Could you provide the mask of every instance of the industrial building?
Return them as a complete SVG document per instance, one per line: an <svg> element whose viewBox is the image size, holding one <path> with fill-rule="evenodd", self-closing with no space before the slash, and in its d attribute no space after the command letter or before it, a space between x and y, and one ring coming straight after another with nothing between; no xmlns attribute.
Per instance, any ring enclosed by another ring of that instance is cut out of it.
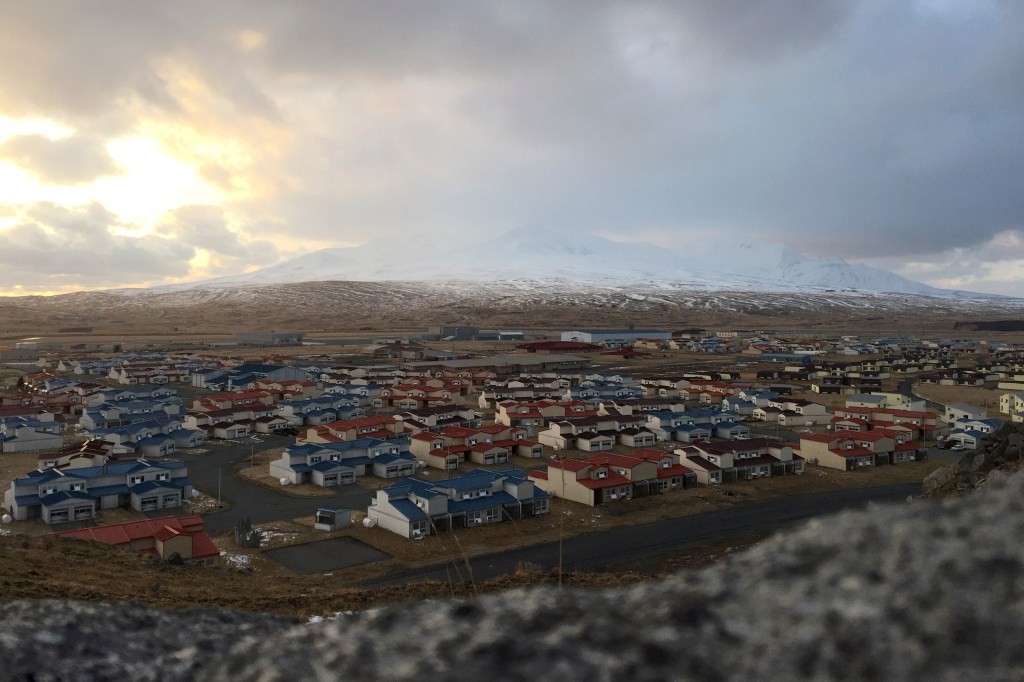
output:
<svg viewBox="0 0 1024 682"><path fill-rule="evenodd" d="M561 333L561 340L608 345L615 345L630 344L639 339L650 339L667 340L672 338L671 332L661 330L643 329L591 329L587 330L565 331Z"/></svg>

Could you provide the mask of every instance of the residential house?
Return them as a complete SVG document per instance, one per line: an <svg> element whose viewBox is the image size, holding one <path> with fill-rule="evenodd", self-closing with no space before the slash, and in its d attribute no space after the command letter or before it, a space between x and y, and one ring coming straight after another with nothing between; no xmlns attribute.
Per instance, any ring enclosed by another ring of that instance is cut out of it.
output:
<svg viewBox="0 0 1024 682"><path fill-rule="evenodd" d="M548 494L590 506L613 501L629 499L632 493L633 486L629 478L619 473L604 459L595 461L566 459L551 461L546 468L529 472L529 479Z"/></svg>
<svg viewBox="0 0 1024 682"><path fill-rule="evenodd" d="M799 452L804 459L825 467L847 471L883 463L890 463L894 460L891 455L895 449L895 439L882 432L843 432L829 434L805 434L800 438Z"/></svg>
<svg viewBox="0 0 1024 682"><path fill-rule="evenodd" d="M511 519L521 519L549 512L549 496L520 470L496 472L477 469L458 477L436 481L429 481L413 477L377 492L367 511L367 517L383 528L407 538L418 538L436 532L496 523Z"/></svg>
<svg viewBox="0 0 1024 682"><path fill-rule="evenodd" d="M5 509L17 520L40 518L48 524L92 519L97 510L126 507L145 512L178 507L191 496L192 489L185 463L180 461L139 459L134 461L110 463L101 466L61 469L54 468L33 471L13 480L4 497Z"/></svg>
<svg viewBox="0 0 1024 682"><path fill-rule="evenodd" d="M691 445L674 451L681 464L695 471L698 482L709 485L737 480L750 480L764 477L798 474L804 471L804 459L794 452L792 447L779 440L766 438L755 438L726 442Z"/></svg>
<svg viewBox="0 0 1024 682"><path fill-rule="evenodd" d="M987 416L987 412L985 409L962 403L954 403L945 406L944 421L951 425L962 420L984 420Z"/></svg>
<svg viewBox="0 0 1024 682"><path fill-rule="evenodd" d="M296 444L286 448L279 459L269 462L269 474L276 478L285 479L294 484L309 483L325 487L330 487L353 483L357 477L370 474L383 478L392 478L411 475L415 472L416 459L404 446L408 445L403 441L385 440L374 438L363 438L350 441Z"/></svg>
<svg viewBox="0 0 1024 682"><path fill-rule="evenodd" d="M169 516L115 524L110 524L60 532L58 536L71 539L98 542L111 545L146 556L156 557L165 560L180 560L189 564L217 566L219 562L220 550L203 530L203 519L195 515L179 517Z"/></svg>
<svg viewBox="0 0 1024 682"><path fill-rule="evenodd" d="M1011 421L1018 423L1024 421L1024 392L1017 391L1015 392L1005 393L1000 396L999 403L999 412L1010 415Z"/></svg>
<svg viewBox="0 0 1024 682"><path fill-rule="evenodd" d="M27 452L59 449L63 444L63 438L60 434L48 430L44 424L31 420L15 418L11 419L0 420L0 452L6 453Z"/></svg>

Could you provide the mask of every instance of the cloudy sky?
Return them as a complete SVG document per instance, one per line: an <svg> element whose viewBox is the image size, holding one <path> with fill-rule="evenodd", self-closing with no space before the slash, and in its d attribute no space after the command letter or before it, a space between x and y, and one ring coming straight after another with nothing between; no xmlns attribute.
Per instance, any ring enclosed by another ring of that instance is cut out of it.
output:
<svg viewBox="0 0 1024 682"><path fill-rule="evenodd" d="M314 249L415 236L457 237L529 229L678 245L711 239L783 242L804 253L867 262L933 285L1024 295L1024 2L988 0L570 1L296 1L0 0L0 293L40 293L174 282L247 271Z"/></svg>

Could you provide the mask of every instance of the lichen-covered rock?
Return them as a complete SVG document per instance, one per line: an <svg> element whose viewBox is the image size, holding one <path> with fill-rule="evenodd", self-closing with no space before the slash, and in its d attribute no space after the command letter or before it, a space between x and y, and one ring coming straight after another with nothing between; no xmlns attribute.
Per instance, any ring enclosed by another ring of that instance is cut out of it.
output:
<svg viewBox="0 0 1024 682"><path fill-rule="evenodd" d="M957 463L932 472L923 482L924 495L928 497L942 497L972 490L983 484L991 472L1002 469L1012 473L1020 468L1024 438L1024 423L1004 423L997 431L982 438L977 451L965 453Z"/></svg>
<svg viewBox="0 0 1024 682"><path fill-rule="evenodd" d="M927 496L934 491L946 488L955 476L954 470L950 467L942 467L933 471L924 478L922 482L922 488L923 494Z"/></svg>

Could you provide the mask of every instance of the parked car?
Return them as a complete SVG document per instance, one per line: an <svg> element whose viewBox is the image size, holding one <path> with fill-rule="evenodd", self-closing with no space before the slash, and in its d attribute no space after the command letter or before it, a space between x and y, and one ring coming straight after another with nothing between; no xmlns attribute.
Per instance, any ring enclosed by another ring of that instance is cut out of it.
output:
<svg viewBox="0 0 1024 682"><path fill-rule="evenodd" d="M963 443L956 443L952 445L951 445L949 449L953 451L962 451L966 449Z"/></svg>

